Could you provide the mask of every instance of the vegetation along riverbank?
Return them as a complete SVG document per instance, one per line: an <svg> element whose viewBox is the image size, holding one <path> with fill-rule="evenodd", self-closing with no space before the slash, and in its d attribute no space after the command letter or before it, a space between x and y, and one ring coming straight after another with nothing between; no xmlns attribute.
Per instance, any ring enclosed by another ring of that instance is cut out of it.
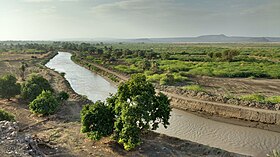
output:
<svg viewBox="0 0 280 157"><path fill-rule="evenodd" d="M163 91L172 98L172 106L184 110L206 113L207 117L215 119L218 117L223 117L224 119L218 118L219 120L247 126L256 127L279 132L279 95L279 79L270 79L264 78L260 79L246 78L231 78L202 76L196 75L197 76L188 75L188 79L181 81L176 78L177 73L175 69L171 73L168 69L166 79L161 78L169 83L162 83L159 78L157 83L149 73L153 68L152 63L162 62L163 58L158 58L159 53L153 52L155 57L149 60L147 59L145 64L150 66L148 70L143 69L142 64L136 62L135 57L118 59L123 57L115 57L116 53L124 53L131 50L130 56L142 52L145 60L145 54L150 53L152 47L156 47L153 49L159 49L163 51L170 49L169 51L178 51L189 50L188 53L192 53L204 51L209 51L214 48L209 46L217 46L216 49L220 49L221 53L229 49L236 51L235 46L239 46L238 49L239 53L235 52L237 56L233 56L232 60L236 57L243 58L249 57L253 58L253 54L266 49L267 45L254 44L247 47L243 45L233 44L223 44L219 45L215 44L211 45L199 44L179 44L175 46L144 44L120 44L113 46L120 47L128 47L132 49L114 49L110 48L100 49L96 49L95 53L84 52L84 53L79 52L74 54L72 58L75 62L89 69L106 76L116 82L124 81L128 79L130 74L122 71L115 67L119 65L129 68L129 64L137 65L140 70L148 76L155 85L159 91ZM162 69L152 73L152 75L165 75ZM238 55L244 51L248 51L248 48L251 52L247 55ZM271 53L278 53L277 45L274 46L277 48L271 49ZM210 61L223 64L228 61L219 60L212 61ZM157 64L156 70L161 68L161 64ZM246 73L251 70L241 71L239 73ZM204 52L204 58L209 58ZM127 62L127 60L134 60L134 62ZM108 60L108 56L111 56L111 60ZM178 65L177 68L184 67ZM238 120L228 120L233 118ZM168 60L174 61L173 58ZM173 63L168 66L173 66ZM234 61L230 61L229 64ZM107 55L107 57L102 57Z"/></svg>
<svg viewBox="0 0 280 157"><path fill-rule="evenodd" d="M71 89L68 82L64 79L64 75L47 68L42 65L42 61L51 59L56 51L53 51L51 45L45 44L38 44L11 45L6 43L1 48L2 51L0 60L1 68L1 77L8 73L15 75L19 83L23 83L30 80L30 74L35 73L41 76L49 82L54 93L58 94L61 92L65 92L69 94L69 99L60 103L50 115L39 114L32 107L30 112L30 104L20 96L12 97L10 101L6 99L0 99L0 103L1 109L15 116L16 123L3 122L3 127L1 122L1 128L9 126L13 128L8 132L1 130L1 138L6 140L0 144L0 152L5 156L11 156L15 155L26 156L32 155L65 156L207 156L211 155L216 156L243 156L233 153L227 152L223 150L206 146L188 141L175 138L151 132L148 132L142 136L142 144L135 149L128 152L115 142L108 138L102 138L101 141L92 141L86 138L86 136L80 132L81 127L80 120L80 111L84 105L91 102L84 97L80 96ZM52 96L43 93L34 103L40 107L39 102L46 97L52 97L43 101L55 101ZM23 142L16 143L17 139ZM62 46L57 43L57 47ZM24 147L28 145L31 147Z"/></svg>

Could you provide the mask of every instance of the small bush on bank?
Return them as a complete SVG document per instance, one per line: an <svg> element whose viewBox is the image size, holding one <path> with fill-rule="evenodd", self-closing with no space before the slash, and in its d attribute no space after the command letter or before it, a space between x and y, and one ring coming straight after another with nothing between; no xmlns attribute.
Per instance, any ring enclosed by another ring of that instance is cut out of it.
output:
<svg viewBox="0 0 280 157"><path fill-rule="evenodd" d="M0 109L0 121L5 121L3 120L10 121L14 121L15 119L13 115L5 111Z"/></svg>
<svg viewBox="0 0 280 157"><path fill-rule="evenodd" d="M184 89L194 91L200 92L204 91L203 87L202 87L199 85L187 85L189 86L185 86Z"/></svg>
<svg viewBox="0 0 280 157"><path fill-rule="evenodd" d="M34 100L37 96L41 94L43 90L47 90L52 92L53 90L49 82L44 78L42 76L33 74L33 75L30 76L25 83L22 84L21 89L21 97L26 100L30 102Z"/></svg>
<svg viewBox="0 0 280 157"><path fill-rule="evenodd" d="M19 94L20 94L20 84L16 83L17 80L15 76L11 75L4 75L4 76L0 78L0 98L4 98L10 100L10 98L15 96Z"/></svg>
<svg viewBox="0 0 280 157"><path fill-rule="evenodd" d="M53 114L56 110L58 106L58 104L57 100L50 91L42 91L42 92L36 99L32 101L29 105L30 110L34 113L45 115Z"/></svg>
<svg viewBox="0 0 280 157"><path fill-rule="evenodd" d="M83 133L87 133L87 135L90 139L95 140L99 140L101 137L111 135L113 131L114 121L114 115L110 107L105 105L102 101L98 101L93 104L84 106L81 112L81 121L82 125L81 132Z"/></svg>

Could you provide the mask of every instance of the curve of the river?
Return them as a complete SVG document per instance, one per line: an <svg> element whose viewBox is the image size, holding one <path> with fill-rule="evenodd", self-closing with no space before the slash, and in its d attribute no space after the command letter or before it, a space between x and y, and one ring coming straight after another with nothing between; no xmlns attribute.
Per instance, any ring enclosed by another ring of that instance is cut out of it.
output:
<svg viewBox="0 0 280 157"><path fill-rule="evenodd" d="M280 133L273 132L259 129L246 127L230 124L215 121L200 117L184 111L173 109L170 120L170 126L165 130L162 126L156 131L171 136L200 143L202 144L220 148L226 150L237 153L255 156L264 156L272 150L275 149L280 149ZM110 83L100 76L74 63L71 59L71 54L66 52L59 52L59 54L52 59L46 65L46 66L59 72L65 72L65 77L69 82L72 88L78 93L87 96L91 101L104 100L109 96L109 93L115 93L117 89L114 85Z"/></svg>

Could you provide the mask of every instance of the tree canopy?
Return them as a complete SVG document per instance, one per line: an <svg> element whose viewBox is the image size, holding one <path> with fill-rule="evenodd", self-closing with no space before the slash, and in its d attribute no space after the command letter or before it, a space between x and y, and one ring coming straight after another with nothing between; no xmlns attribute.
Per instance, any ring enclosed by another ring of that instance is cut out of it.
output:
<svg viewBox="0 0 280 157"><path fill-rule="evenodd" d="M34 100L29 104L29 107L32 112L44 115L48 115L54 113L56 110L58 106L58 101L57 101L55 96L49 91L45 91L43 90L41 94Z"/></svg>
<svg viewBox="0 0 280 157"><path fill-rule="evenodd" d="M142 131L152 130L156 130L161 123L165 128L169 125L168 119L169 120L171 108L170 105L170 101L167 96L161 93L157 95L153 86L150 82L147 81L145 76L140 74L136 74L131 77L127 82L121 84L118 89L117 93L108 98L106 103L97 102L92 105L88 105L84 107L81 113L82 119L82 132L93 133L101 131L98 135L105 136L103 135L108 135L110 128L111 130L112 125L107 125L113 120L114 124L112 129L113 137L117 142L123 145L126 150L130 150L141 144L141 140L140 136ZM110 122L105 122L104 115L105 110L107 112L106 117ZM111 111L111 114L108 119L108 115ZM102 127L107 128L102 131Z"/></svg>
<svg viewBox="0 0 280 157"><path fill-rule="evenodd" d="M43 90L47 90L52 92L53 90L50 84L46 79L39 75L33 74L22 84L21 94L22 98L30 102L34 100L38 95L42 93Z"/></svg>
<svg viewBox="0 0 280 157"><path fill-rule="evenodd" d="M9 100L10 98L15 96L19 94L20 94L20 86L17 82L16 84L17 80L16 77L12 75L5 75L1 78L0 79L0 98L4 98Z"/></svg>

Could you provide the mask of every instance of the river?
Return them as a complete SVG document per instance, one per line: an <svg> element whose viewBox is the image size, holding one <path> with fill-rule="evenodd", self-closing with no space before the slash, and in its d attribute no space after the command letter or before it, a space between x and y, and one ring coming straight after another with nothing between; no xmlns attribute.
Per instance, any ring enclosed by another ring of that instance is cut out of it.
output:
<svg viewBox="0 0 280 157"><path fill-rule="evenodd" d="M160 127L156 132L162 133L171 136L207 145L242 154L262 157L274 149L280 150L280 133L273 132L260 129L241 126L210 120L181 110L173 109L171 113L170 124L167 129ZM118 90L115 85L109 82L102 77L74 63L71 59L71 54L66 52L59 52L59 54L49 61L46 66L59 72L65 72L65 77L69 82L72 88L78 93L82 95L86 95L91 101L104 100L108 97L110 93L114 93Z"/></svg>

